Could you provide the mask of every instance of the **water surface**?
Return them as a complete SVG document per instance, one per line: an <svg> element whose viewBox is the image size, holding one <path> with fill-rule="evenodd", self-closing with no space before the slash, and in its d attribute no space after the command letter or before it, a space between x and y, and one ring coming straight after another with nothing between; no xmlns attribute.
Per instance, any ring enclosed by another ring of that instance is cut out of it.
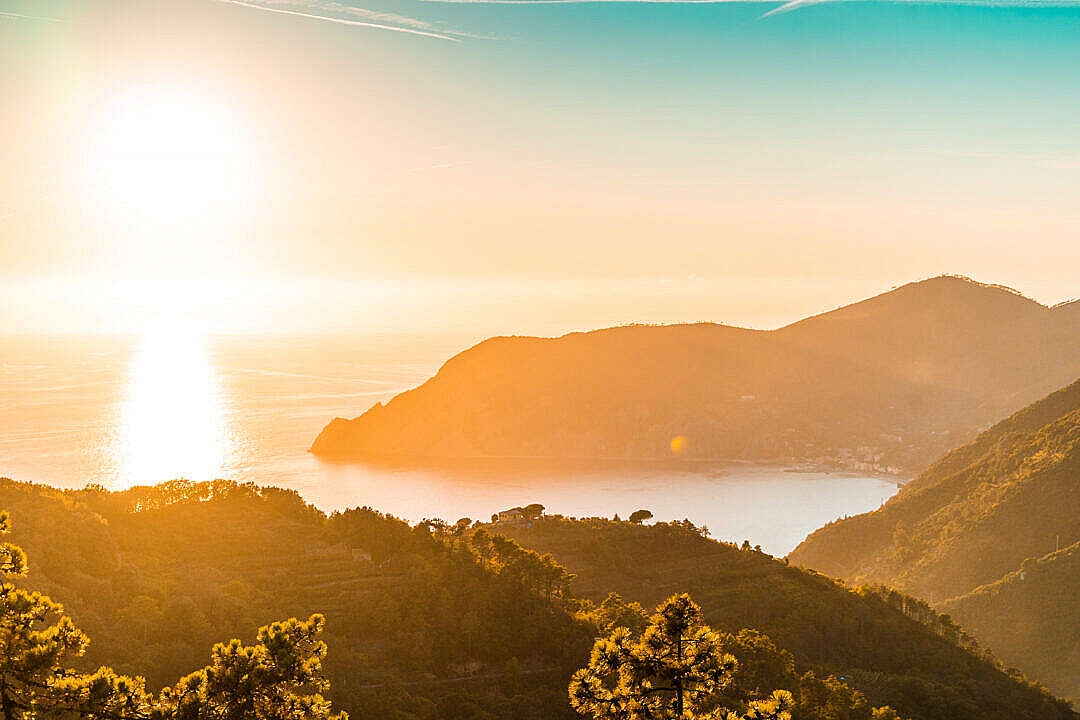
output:
<svg viewBox="0 0 1080 720"><path fill-rule="evenodd" d="M791 472L786 467L734 462L681 463L563 462L532 460L486 460L412 466L330 462L306 453L312 439L331 417L354 416L431 376L445 359L479 339L461 335L334 337L204 337L173 328L137 338L63 337L6 337L0 346L0 475L63 487L80 487L91 481L118 488L182 477L197 479L224 477L294 488L326 512L365 504L415 522L429 517L486 519L499 509L536 502L566 516L628 516L634 509L647 508L660 520L685 519L708 526L714 537L741 542L745 539L776 555L788 552L812 530L836 518L876 508L896 490L895 481L843 473Z"/></svg>

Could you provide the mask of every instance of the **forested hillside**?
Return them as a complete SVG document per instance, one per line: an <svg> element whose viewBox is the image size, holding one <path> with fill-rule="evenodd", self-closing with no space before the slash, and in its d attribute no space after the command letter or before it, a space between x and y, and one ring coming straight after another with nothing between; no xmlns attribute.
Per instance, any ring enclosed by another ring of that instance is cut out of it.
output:
<svg viewBox="0 0 1080 720"><path fill-rule="evenodd" d="M791 690L798 703L793 720L870 720L871 708L890 702L909 718L1074 718L1069 708L1039 690L1009 677L980 654L961 649L962 636L918 603L871 592L851 593L824 577L789 568L758 553L712 542L687 523L644 528L628 523L585 524L546 519L529 532L551 527L554 549L576 568L583 557L581 589L594 602L571 595L572 574L554 559L476 525L429 522L414 527L366 508L325 516L292 492L222 481L203 483L176 482L113 493L96 488L68 492L0 479L0 504L15 517L13 536L33 559L27 585L53 595L93 640L85 665L110 664L121 672L145 674L152 689L203 663L208 644L231 636L246 637L271 619L318 612L326 614L327 671L335 706L359 717L385 717L400 720L478 720L571 717L566 688L572 671L583 665L593 638L618 626L637 627L644 621L639 605L607 597L611 589L647 603L680 589L700 594L709 622L725 633L725 647L744 667L725 697L734 710L777 689ZM902 612L904 606L935 626L928 630Z"/></svg>
<svg viewBox="0 0 1080 720"><path fill-rule="evenodd" d="M998 424L971 443L947 455L907 485L879 510L832 523L816 531L789 556L792 562L850 580L884 582L929 599L944 600L995 580L1016 568L1028 557L1038 557L1080 539L1080 382L1076 382Z"/></svg>
<svg viewBox="0 0 1080 720"><path fill-rule="evenodd" d="M1018 568L994 583L981 586L965 594L942 603L941 608L996 651L1004 660L1021 668L1056 691L1073 698L1080 696L1080 541L1039 559L1029 558Z"/></svg>
<svg viewBox="0 0 1080 720"><path fill-rule="evenodd" d="M879 588L850 589L822 575L794 567L745 545L742 549L709 539L690 524L659 524L650 526L599 519L573 520L551 516L526 525L497 525L492 531L505 532L526 547L551 554L577 576L574 587L583 595L598 601L611 591L648 606L677 591L687 591L703 608L706 622L715 628L734 633L744 627L756 628L791 653L799 667L842 677L865 694L873 705L890 705L906 717L934 720L945 718L1051 717L1064 711L1047 700L1043 692L1009 675L958 627L919 600Z"/></svg>
<svg viewBox="0 0 1080 720"><path fill-rule="evenodd" d="M1075 584L1066 568L1076 568L1072 554L1049 555L1034 566L1047 570L1032 574L1034 582L1017 580L1021 565L1080 541L1080 385L1079 381L1016 414L934 464L877 511L833 523L815 532L791 554L790 561L856 582L883 582L955 610L984 642L1059 692L1080 696L1080 659L1075 656ZM1073 610L1057 617L1056 613L1071 601Z"/></svg>
<svg viewBox="0 0 1080 720"><path fill-rule="evenodd" d="M1080 321L1070 305L1050 309L1012 291L955 277L940 277L904 286L891 292L768 333L715 324L621 327L554 338L504 337L489 339L449 360L431 380L352 420L334 419L314 441L311 451L328 457L509 456L652 458L669 456L672 437L686 438L678 448L684 457L707 458L793 459L861 470L914 472L997 420L1080 376Z"/></svg>
<svg viewBox="0 0 1080 720"><path fill-rule="evenodd" d="M93 640L84 662L89 669L106 663L125 673L145 675L154 689L204 664L208 647L221 639L250 637L257 627L282 617L306 616L317 610L328 617L324 638L331 649L325 666L335 705L358 717L417 718L572 718L566 699L566 683L589 649L593 631L534 586L528 556L511 571L499 575L478 565L471 553L453 550L428 531L363 508L327 518L290 491L225 483L175 483L112 494L99 489L65 492L0 479L0 505L14 516L14 538L32 558L28 585L64 603L69 613ZM498 677L468 681L468 675Z"/></svg>

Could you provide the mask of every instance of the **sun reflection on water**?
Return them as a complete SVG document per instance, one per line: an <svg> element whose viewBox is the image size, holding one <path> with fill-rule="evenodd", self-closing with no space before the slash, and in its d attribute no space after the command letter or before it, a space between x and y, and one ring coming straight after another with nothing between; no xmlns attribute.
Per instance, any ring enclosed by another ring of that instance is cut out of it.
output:
<svg viewBox="0 0 1080 720"><path fill-rule="evenodd" d="M220 383L212 367L207 339L198 331L180 323L155 328L143 335L133 358L121 426L121 444L117 483L119 487L155 483L178 478L200 481L222 476L226 447Z"/></svg>

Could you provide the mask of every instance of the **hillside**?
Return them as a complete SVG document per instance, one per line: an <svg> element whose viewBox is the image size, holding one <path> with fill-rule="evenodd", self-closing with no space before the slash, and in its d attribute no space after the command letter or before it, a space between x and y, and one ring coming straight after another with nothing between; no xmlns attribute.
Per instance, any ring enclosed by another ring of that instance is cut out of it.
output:
<svg viewBox="0 0 1080 720"><path fill-rule="evenodd" d="M358 717L392 717L401 720L524 718L535 720L574 717L566 702L566 681L590 648L593 631L566 610L508 574L496 575L434 538L429 531L363 508L328 517L303 502L294 492L223 482L196 484L180 482L110 494L99 489L63 491L0 479L0 507L10 510L14 525L13 536L32 560L27 584L58 599L93 640L84 664L88 670L105 663L122 672L145 675L153 689L202 665L212 644L233 637L249 637L258 626L285 617L326 613L329 655L325 664L336 706Z"/></svg>
<svg viewBox="0 0 1080 720"><path fill-rule="evenodd" d="M94 639L84 667L107 663L127 672L145 674L153 688L198 664L212 642L247 633L272 619L319 610L327 615L326 641L330 649L325 665L335 704L355 716L402 720L548 720L573 717L566 694L570 673L585 662L594 635L611 630L611 603L599 608L569 595L567 571L552 560L500 537L478 545L481 535L435 521L414 527L365 507L327 516L304 503L295 492L224 481L193 483L182 481L112 493L96 488L69 492L0 479L0 506L13 508L19 541L28 549L34 570L26 582L64 601L70 614ZM746 662L724 695L725 706L740 711L762 691L791 690L797 699L794 720L871 719L872 706L842 681L797 671L791 655L757 632L725 638L725 648ZM631 623L643 620L636 608L626 607L621 615Z"/></svg>
<svg viewBox="0 0 1080 720"><path fill-rule="evenodd" d="M1028 557L1037 557L1080 538L1080 382L1077 382L999 423L971 443L946 455L909 483L879 510L831 523L812 534L789 555L791 562L854 581L884 582L929 599L944 600L990 582L1015 569Z"/></svg>
<svg viewBox="0 0 1080 720"><path fill-rule="evenodd" d="M1041 558L1025 560L1021 567L998 580L941 604L941 608L996 651L1005 661L1022 668L1059 692L1075 698L1080 696L1080 614L1076 610L1080 594L1080 541Z"/></svg>
<svg viewBox="0 0 1080 720"><path fill-rule="evenodd" d="M956 626L934 613L926 604L891 591L866 588L854 591L824 576L793 567L760 552L710 540L690 526L679 524L638 525L601 519L572 520L550 516L528 526L500 524L488 528L508 535L526 547L551 554L577 576L574 591L597 601L611 591L647 606L676 591L689 592L703 607L707 623L730 633L744 627L754 627L791 652L799 665L844 677L875 705L888 704L906 717L934 720L940 718L1051 717L1060 711L1049 708L1039 691L1007 675Z"/></svg>
<svg viewBox="0 0 1080 720"><path fill-rule="evenodd" d="M312 453L337 458L513 456L653 458L669 456L672 437L687 437L685 457L793 459L863 470L912 471L975 435L980 429L1080 375L1080 323L1069 306L1050 309L1009 290L954 277L941 277L917 283L774 331L756 331L714 324L621 327L554 338L504 337L489 339L447 361L432 379L351 420L336 418L314 439Z"/></svg>
<svg viewBox="0 0 1080 720"><path fill-rule="evenodd" d="M1080 385L1079 381L1017 413L935 463L877 511L832 523L811 534L789 557L792 562L856 582L882 582L939 603L965 618L976 636L1036 678L1069 695L1080 695L1080 663L1074 655L1075 640L1066 621L1077 613L1052 617L1061 607L1048 601L1050 597L1075 598L1067 569L1076 569L1073 554L1049 555L1037 566L1055 570L1037 574L1038 582L1018 582L1014 572L1029 558L1037 558L1080 541ZM996 626L990 619L995 612L1008 613L1009 621ZM1060 632L1049 629L1053 621L1066 618ZM1047 675L1052 657L1061 659ZM1024 626L1021 616L1040 626Z"/></svg>
<svg viewBox="0 0 1080 720"><path fill-rule="evenodd" d="M571 671L584 662L593 637L617 623L640 622L639 609L616 601L597 605L568 592L572 576L555 561L498 536L436 522L413 526L363 507L326 517L291 491L218 481L211 483L176 482L112 493L98 488L64 491L0 479L0 507L11 509L16 539L32 558L29 585L54 595L93 640L86 667L107 663L121 671L145 673L152 688L200 664L211 642L246 634L270 620L319 610L327 615L328 671L335 705L357 716L402 720L549 720L572 717L565 692ZM928 631L894 607L898 598L848 592L825 577L790 568L758 554L709 541L687 523L644 528L626 523L605 523L615 530L589 535L552 533L555 543L585 551L579 555L558 550L576 563L586 559L607 574L593 574L585 561L580 586L591 599L606 598L609 587L649 602L684 589L698 595L744 669L726 695L735 708L762 690L791 689L800 702L792 720L870 720L871 707L887 697L913 720L948 716L962 720L1028 717L1076 719L1068 707L1036 688L1010 678L980 654L961 649L949 624ZM742 628L755 622L772 628L786 643ZM552 520L553 529L592 532L591 526ZM911 600L908 613L930 616L924 607Z"/></svg>

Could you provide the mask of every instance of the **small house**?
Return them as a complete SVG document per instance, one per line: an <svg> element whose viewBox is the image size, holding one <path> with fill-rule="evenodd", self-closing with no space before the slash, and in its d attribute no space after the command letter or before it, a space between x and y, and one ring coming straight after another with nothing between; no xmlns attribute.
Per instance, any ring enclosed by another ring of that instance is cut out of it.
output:
<svg viewBox="0 0 1080 720"><path fill-rule="evenodd" d="M515 509L500 511L497 516L499 524L524 524L525 518L521 510Z"/></svg>

